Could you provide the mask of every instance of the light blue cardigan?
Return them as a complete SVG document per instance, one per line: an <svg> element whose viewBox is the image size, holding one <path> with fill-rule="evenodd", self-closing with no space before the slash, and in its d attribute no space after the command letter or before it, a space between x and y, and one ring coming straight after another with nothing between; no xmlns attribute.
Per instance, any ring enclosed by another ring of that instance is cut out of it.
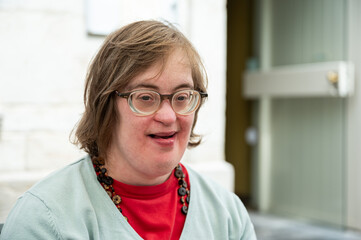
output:
<svg viewBox="0 0 361 240"><path fill-rule="evenodd" d="M35 185L20 197L8 217L0 236L0 240L34 239L38 240L61 239L97 239L101 240L114 239L142 239L126 221L98 182L89 156L88 156L54 173ZM209 179L204 178L187 166L190 179L191 200L188 213L181 237L181 239L208 239L256 239L254 229L246 209L237 196L227 191Z"/></svg>

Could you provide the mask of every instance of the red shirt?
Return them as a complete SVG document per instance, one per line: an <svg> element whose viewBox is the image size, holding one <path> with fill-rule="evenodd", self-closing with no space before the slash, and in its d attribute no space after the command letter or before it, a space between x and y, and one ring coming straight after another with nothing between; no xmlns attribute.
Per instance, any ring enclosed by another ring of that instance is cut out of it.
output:
<svg viewBox="0 0 361 240"><path fill-rule="evenodd" d="M174 175L174 169L171 175L163 184L152 186L138 186L128 185L114 180L113 185L116 194L117 194L121 197L122 201L120 205L123 215L128 218L128 222L141 237L148 240L157 239L179 239L181 235L186 217L181 211L182 204L178 192L179 187L178 180ZM189 190L189 178L188 173L184 166L181 165L185 176L185 181L187 182Z"/></svg>

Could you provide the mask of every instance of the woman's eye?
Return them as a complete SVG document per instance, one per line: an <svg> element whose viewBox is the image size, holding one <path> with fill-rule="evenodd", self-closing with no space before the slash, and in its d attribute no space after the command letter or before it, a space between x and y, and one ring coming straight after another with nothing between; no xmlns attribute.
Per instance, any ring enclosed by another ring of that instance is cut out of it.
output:
<svg viewBox="0 0 361 240"><path fill-rule="evenodd" d="M148 100L152 99L148 96L144 96L140 98L143 100Z"/></svg>
<svg viewBox="0 0 361 240"><path fill-rule="evenodd" d="M184 96L180 96L176 99L179 101L181 101L185 100L185 97Z"/></svg>
<svg viewBox="0 0 361 240"><path fill-rule="evenodd" d="M188 99L189 97L190 96L186 94L182 94L184 95L177 96L176 100L179 101L184 101Z"/></svg>
<svg viewBox="0 0 361 240"><path fill-rule="evenodd" d="M145 101L151 101L153 99L151 95L141 95L137 97L138 100Z"/></svg>

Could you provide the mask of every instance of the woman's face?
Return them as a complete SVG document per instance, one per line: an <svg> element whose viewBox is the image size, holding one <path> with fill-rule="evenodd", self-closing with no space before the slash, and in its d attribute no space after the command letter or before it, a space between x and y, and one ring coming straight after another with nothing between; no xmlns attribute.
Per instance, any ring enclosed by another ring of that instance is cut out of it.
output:
<svg viewBox="0 0 361 240"><path fill-rule="evenodd" d="M171 106L169 100L164 100L161 105L158 111L151 115L147 116L138 116L134 114L128 106L127 99L118 97L116 101L119 115L119 120L116 126L108 156L110 168L117 174L116 179L128 184L141 185L151 185L158 184L166 180L170 173L180 160L187 146L194 118L194 113L184 116L175 114ZM162 72L160 63L152 66L144 72L135 77L124 92L142 89L158 91L161 94L170 94L183 89L193 89L193 82L190 65L187 58L183 51L176 50L169 56Z"/></svg>

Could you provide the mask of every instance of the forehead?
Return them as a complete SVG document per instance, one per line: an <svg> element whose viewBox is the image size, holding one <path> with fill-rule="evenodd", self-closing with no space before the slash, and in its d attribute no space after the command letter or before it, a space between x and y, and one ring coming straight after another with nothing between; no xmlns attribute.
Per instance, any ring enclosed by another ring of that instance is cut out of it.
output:
<svg viewBox="0 0 361 240"><path fill-rule="evenodd" d="M183 87L193 88L194 85L192 77L192 72L191 65L187 56L184 51L180 49L176 49L170 53L168 57L163 60L158 61L133 78L127 88L129 89L142 88L152 88L158 90L163 90L168 91Z"/></svg>

